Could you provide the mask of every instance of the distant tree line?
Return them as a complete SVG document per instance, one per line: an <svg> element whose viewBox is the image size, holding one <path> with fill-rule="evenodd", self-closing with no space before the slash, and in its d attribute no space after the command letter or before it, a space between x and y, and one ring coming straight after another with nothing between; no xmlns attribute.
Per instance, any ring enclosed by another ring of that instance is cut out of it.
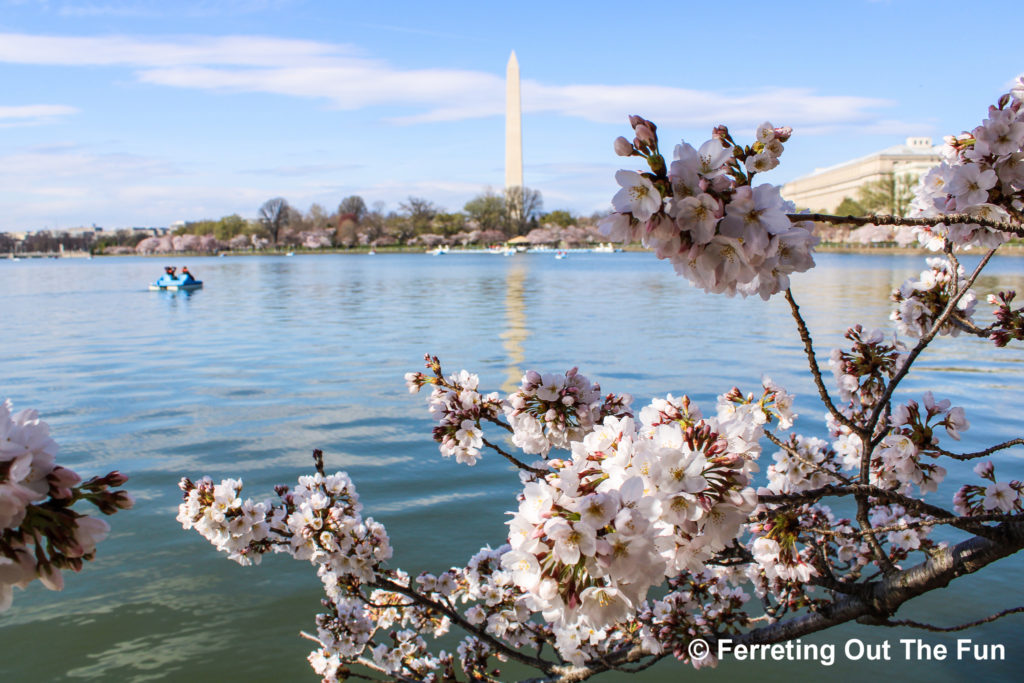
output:
<svg viewBox="0 0 1024 683"><path fill-rule="evenodd" d="M165 236L144 230L68 233L42 231L28 234L19 244L9 235L0 232L0 252L58 252L62 244L64 249L106 253L164 253L180 251L213 252L224 250L305 249L398 246L477 245L498 244L523 235L529 242L573 246L600 241L595 225L602 213L582 218L562 209L544 213L541 192L528 188L515 187L499 193L489 189L468 200L460 210L451 212L422 197L410 196L399 204L397 210L387 210L383 201L370 206L358 195L344 197L333 212L314 202L306 213L294 207L283 197L270 198L258 208L256 219L247 219L237 214L188 222Z"/></svg>

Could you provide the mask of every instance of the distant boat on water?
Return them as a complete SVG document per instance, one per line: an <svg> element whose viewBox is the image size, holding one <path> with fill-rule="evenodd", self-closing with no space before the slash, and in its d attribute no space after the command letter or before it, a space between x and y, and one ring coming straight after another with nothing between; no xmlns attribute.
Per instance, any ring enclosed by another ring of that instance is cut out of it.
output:
<svg viewBox="0 0 1024 683"><path fill-rule="evenodd" d="M190 274L180 278L175 277L166 272L160 279L148 286L151 291L189 291L199 289L203 287L203 282L193 278Z"/></svg>
<svg viewBox="0 0 1024 683"><path fill-rule="evenodd" d="M449 249L447 246L439 246L426 252L431 255L444 255L448 253Z"/></svg>

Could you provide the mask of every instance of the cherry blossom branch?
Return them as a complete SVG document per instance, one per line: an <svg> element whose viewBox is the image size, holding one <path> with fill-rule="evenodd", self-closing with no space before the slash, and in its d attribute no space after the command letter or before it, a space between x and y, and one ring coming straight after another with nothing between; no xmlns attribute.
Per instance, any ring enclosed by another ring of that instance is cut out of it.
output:
<svg viewBox="0 0 1024 683"><path fill-rule="evenodd" d="M908 627L917 628L934 632L952 632L965 630L986 623L992 622L1009 615L1024 612L1024 606L1005 610L981 619L951 627L941 627L910 620L891 620L880 623L877 625L891 627Z"/></svg>
<svg viewBox="0 0 1024 683"><path fill-rule="evenodd" d="M543 476L550 473L550 470L540 468L536 468L526 464L519 460L509 453L504 450L499 446L490 442L486 438L482 438L483 445L490 447L501 455L518 468L538 475Z"/></svg>
<svg viewBox="0 0 1024 683"><path fill-rule="evenodd" d="M976 452L959 454L951 452L941 448L933 447L939 454L955 459L963 461L974 459L987 456L995 452L1017 445L1024 445L1024 438L1015 438L980 451Z"/></svg>
<svg viewBox="0 0 1024 683"><path fill-rule="evenodd" d="M840 599L816 611L752 630L733 639L734 644L767 644L789 640L855 620L873 625L882 624L904 603L920 595L945 586L958 577L973 573L992 563L1017 552L1024 547L1024 525L1018 522L1000 525L997 540L975 536L951 547L935 550L925 562L905 570L900 571L870 585L863 596L851 596Z"/></svg>
<svg viewBox="0 0 1024 683"><path fill-rule="evenodd" d="M953 520L950 524L955 527L984 537L994 537L996 529L981 527L981 520L971 517L958 516L942 508L923 501L872 485L859 484L844 486L829 485L815 489L793 494L759 495L759 502L764 504L797 505L815 502L827 496L841 497L846 496L869 496L887 503L898 503L908 510L921 514L926 514L932 517Z"/></svg>
<svg viewBox="0 0 1024 683"><path fill-rule="evenodd" d="M764 430L765 435L772 443L781 448L795 459L821 473L836 479L845 484L852 484L851 480L840 472L827 469L821 465L808 459L796 449L780 439L772 431Z"/></svg>
<svg viewBox="0 0 1024 683"><path fill-rule="evenodd" d="M870 505L867 499L867 495L863 493L856 493L855 497L857 504L856 519L877 563L885 575L889 575L897 571L888 554L879 542L870 520Z"/></svg>
<svg viewBox="0 0 1024 683"><path fill-rule="evenodd" d="M553 671L558 665L540 658L528 656L508 646L485 631L467 621L459 612L448 605L434 601L411 588L407 587L383 577L378 576L373 583L367 585L403 595L425 607L445 615L465 631L476 636L490 645L497 651L523 664L547 673Z"/></svg>
<svg viewBox="0 0 1024 683"><path fill-rule="evenodd" d="M1016 223L1003 221L994 221L965 214L952 214L935 217L911 218L889 215L881 215L857 217L816 213L802 214L786 214L793 223L806 221L821 222L833 224L875 225L914 226L930 227L940 223L948 225L954 224L973 224L998 230L1024 237L1024 227Z"/></svg>
<svg viewBox="0 0 1024 683"><path fill-rule="evenodd" d="M790 306L791 312L796 324L800 338L803 343L809 366L820 397L825 406L836 421L852 430L860 435L862 429L839 411L833 403L823 380L813 347L813 342L805 322L800 314L799 307L795 301L790 288L783 291L785 297Z"/></svg>
<svg viewBox="0 0 1024 683"><path fill-rule="evenodd" d="M988 513L965 517L954 516L950 517L922 519L910 522L902 522L888 525L872 527L872 532L877 534L895 532L929 526L948 525L953 525L965 519L969 519L974 522L999 522L1018 521L1022 518L1018 515L999 513ZM847 531L817 527L810 527L807 531L833 537L859 538L864 535L864 531Z"/></svg>
<svg viewBox="0 0 1024 683"><path fill-rule="evenodd" d="M957 303L970 288L997 250L998 246L988 251L965 282L963 288L949 299L945 308L935 320L929 330L920 339L904 360L900 368L888 383L881 397L875 405L867 421L867 434L873 433L883 410L888 404L897 386L909 372L912 364L934 338L956 309ZM885 436L884 431L876 436L866 445L862 465L862 482L865 480L870 454Z"/></svg>

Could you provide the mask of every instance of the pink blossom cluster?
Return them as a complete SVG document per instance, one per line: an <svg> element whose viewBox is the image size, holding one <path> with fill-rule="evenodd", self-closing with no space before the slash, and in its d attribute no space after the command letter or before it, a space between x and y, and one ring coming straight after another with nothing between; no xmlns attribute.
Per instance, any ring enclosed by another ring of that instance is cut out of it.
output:
<svg viewBox="0 0 1024 683"><path fill-rule="evenodd" d="M687 647L695 638L702 637L715 630L729 631L750 625L750 619L745 607L751 596L740 587L749 580L745 573L735 568L709 567L701 571L681 575L668 580L670 591L662 598L645 605L639 614L641 645L645 652L653 654L670 653L680 660L689 660L695 668L718 665L713 651L704 659L690 659Z"/></svg>
<svg viewBox="0 0 1024 683"><path fill-rule="evenodd" d="M995 321L990 330L989 337L997 347L1004 347L1012 340L1019 340L1024 339L1024 308L1011 309L1011 304L1016 295L1014 290L994 294L988 294L987 303L996 307L993 313Z"/></svg>
<svg viewBox="0 0 1024 683"><path fill-rule="evenodd" d="M420 372L406 374L405 379L411 393L415 393L426 384L434 385L428 400L432 417L437 423L433 430L433 438L440 444L439 449L444 457L455 456L457 462L471 466L475 465L481 454L483 439L481 420L495 420L501 413L503 407L497 393L493 392L485 396L477 392L479 377L464 370L445 379L441 374L436 357L426 356L427 367L434 370L435 376L429 377Z"/></svg>
<svg viewBox="0 0 1024 683"><path fill-rule="evenodd" d="M510 551L502 557L502 566L511 573L513 582L529 596L528 606L554 625L560 650L570 661L576 654L572 647L585 634L603 634L615 624L633 618L651 586L681 572L701 571L712 554L725 548L737 537L756 499L749 484L764 419L755 420L756 405L737 405L723 397L717 418L673 421L670 417L691 411L686 400L673 403L667 415L659 402L645 408L639 426L631 417L610 417L580 441L572 442L572 460L552 461L555 471L525 485L518 510L510 522Z"/></svg>
<svg viewBox="0 0 1024 683"><path fill-rule="evenodd" d="M322 455L317 451L318 472L313 476L301 476L295 489L276 487L277 499L260 502L241 498L242 481L230 478L216 485L207 476L195 483L185 477L180 483L184 496L177 518L185 529L194 529L231 559L243 565L257 563L266 552L282 552L315 565L327 597L328 613L317 616L319 649L310 655L311 665L328 680L336 679L344 661L362 653L376 629L365 604L353 594L353 586L374 581L392 552L385 528L371 518L363 518L355 488L345 472L326 476L322 470Z"/></svg>
<svg viewBox="0 0 1024 683"><path fill-rule="evenodd" d="M1021 497L1024 492L1024 483L1016 480L1000 482L995 478L993 461L987 460L975 465L974 472L981 477L988 480L992 483L985 486L970 484L962 486L954 496L954 509L958 514L970 516L989 513L1017 513L1024 512L1024 502Z"/></svg>
<svg viewBox="0 0 1024 683"><path fill-rule="evenodd" d="M629 394L618 396L611 394L602 398L600 386L591 382L574 367L564 374L552 373L541 374L531 370L524 374L519 390L509 396L504 409L513 432L512 442L525 453L547 455L551 448L567 449L572 442L580 440L607 416L628 416L632 398Z"/></svg>
<svg viewBox="0 0 1024 683"><path fill-rule="evenodd" d="M697 148L683 141L674 148L674 159L668 168L658 150L656 125L639 117L630 117L637 136L632 144L620 137L615 144L619 155L646 157L651 173L619 170L615 177L621 188L611 201L616 211L599 223L600 230L612 240L637 241L654 250L658 258L670 260L677 273L707 292L746 296L756 294L765 299L789 286L789 274L808 270L814 265L812 251L819 240L813 234L811 223L792 223L787 215L796 208L781 198L779 186L767 184L752 186L753 175L774 168L792 131L766 122L757 128L757 141L745 147L735 144L724 125L715 129L713 137Z"/></svg>
<svg viewBox="0 0 1024 683"><path fill-rule="evenodd" d="M905 359L905 346L895 338L888 344L881 329L866 333L861 325L854 325L843 335L853 343L849 352L836 348L831 351L829 363L835 378L841 400L857 410L874 406L880 399L885 389L887 381L898 371Z"/></svg>
<svg viewBox="0 0 1024 683"><path fill-rule="evenodd" d="M960 323L972 324L977 297L973 290L964 291L967 285L963 267L957 265L954 279L953 265L943 258L928 258L927 262L929 269L921 272L918 280L907 279L891 297L898 305L889 317L898 323L897 328L900 334L919 337L926 335L952 299L958 294L964 292L957 301L953 314L939 327L939 334L958 336L961 331Z"/></svg>
<svg viewBox="0 0 1024 683"><path fill-rule="evenodd" d="M56 464L57 444L51 437L48 423L40 420L37 411L28 409L14 413L10 399L0 402L0 613L9 608L13 600L13 587L24 588L37 579L50 590L62 590L64 581L61 570L81 571L85 561L94 559L97 544L109 534L110 526L101 519L76 512L73 507L77 501L86 500L107 515L132 507L134 500L126 491L110 489L123 485L128 478L116 471L84 482L75 471Z"/></svg>
<svg viewBox="0 0 1024 683"><path fill-rule="evenodd" d="M944 214L957 213L997 222L1020 220L1024 212L1024 152L1024 112L1019 86L1000 98L997 105L989 107L988 118L971 132L945 138L942 163L927 173L917 187L912 207L913 215L925 217L940 217ZM998 230L976 224L948 225L939 223L933 226L912 228L917 240L932 250L942 250L947 240L957 247L979 246L993 248L1007 241L1011 235Z"/></svg>

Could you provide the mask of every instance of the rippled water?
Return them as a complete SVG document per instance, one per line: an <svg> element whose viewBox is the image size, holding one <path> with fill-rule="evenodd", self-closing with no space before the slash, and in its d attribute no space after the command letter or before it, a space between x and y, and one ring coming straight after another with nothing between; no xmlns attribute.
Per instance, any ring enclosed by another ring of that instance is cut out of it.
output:
<svg viewBox="0 0 1024 683"><path fill-rule="evenodd" d="M247 681L312 680L299 630L311 630L321 590L309 565L271 556L258 568L239 568L175 522L180 476L244 477L248 493L263 496L309 470L311 449L323 448L329 467L350 472L368 513L386 524L396 551L394 563L413 573L462 563L482 545L503 543L504 511L513 507L517 479L503 460L490 456L471 469L439 457L422 397L407 394L401 375L420 368L424 351L440 355L447 371L476 370L487 389L507 388L525 369L564 370L574 364L608 390L633 392L639 403L655 395L687 393L705 407L733 385L753 390L765 371L797 394L803 432L824 435L812 385L801 373L803 353L784 301L737 300L702 295L647 254L574 254L562 261L547 255L447 255L363 256L234 257L187 262L207 287L191 294L146 291L165 263L147 258L0 262L0 396L42 412L61 447L59 461L88 476L118 468L129 474L138 506L111 519L113 532L85 572L69 577L63 593L50 593L37 584L15 594L14 607L0 618L0 680ZM955 339L927 353L907 387L907 396L929 388L967 408L972 429L964 435L963 451L1020 435L1024 352L995 352L981 340ZM888 292L924 266L918 256L824 254L813 272L795 278L794 289L823 357L850 323L888 327ZM1020 667L1020 617L1011 617L964 634L978 642L1005 643L1009 660L1001 663L908 663L894 650L894 663L760 664L728 663L700 676L710 681L751 674L780 681L795 673L861 675L879 671L912 678L950 679L978 673L1006 678ZM898 616L950 625L1024 602L1017 580L1023 562L1014 557L901 610ZM928 643L955 643L954 636L853 626L809 640L840 643L854 636L873 642L921 636ZM996 288L1024 290L1024 259L1000 258L980 284L981 295ZM952 466L935 502L946 505L970 468ZM689 668L667 661L644 674L643 680L678 680ZM1007 453L997 467L1001 478L1024 478L1020 450Z"/></svg>

